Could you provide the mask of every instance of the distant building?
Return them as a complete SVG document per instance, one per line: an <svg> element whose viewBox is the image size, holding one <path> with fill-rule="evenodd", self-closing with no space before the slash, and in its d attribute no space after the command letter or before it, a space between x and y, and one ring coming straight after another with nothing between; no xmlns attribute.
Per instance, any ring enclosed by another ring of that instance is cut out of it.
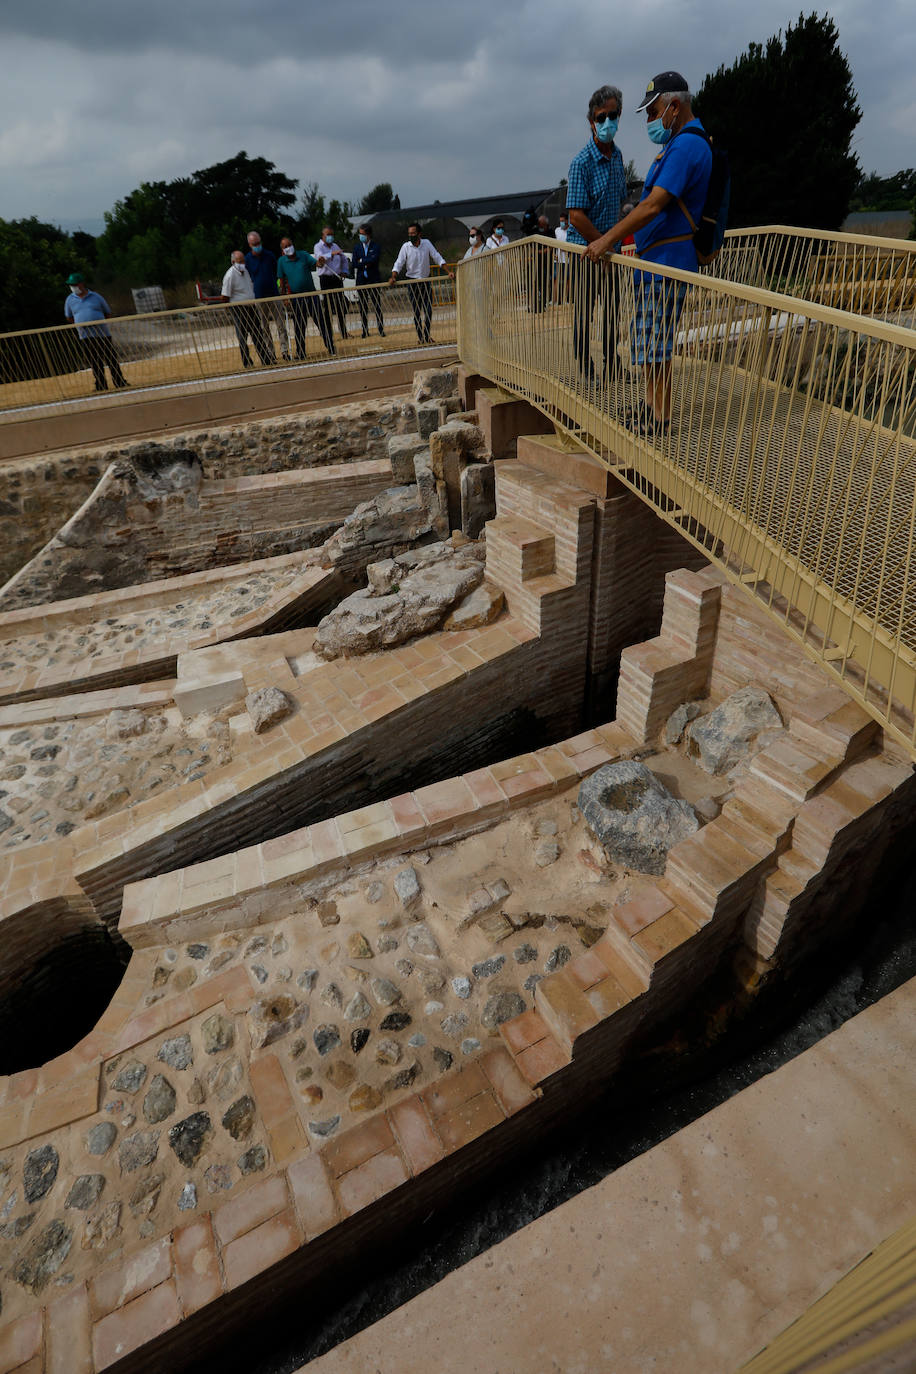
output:
<svg viewBox="0 0 916 1374"><path fill-rule="evenodd" d="M478 197L406 207L350 219L354 229L361 223L371 223L375 239L387 242L401 236L409 223L419 221L430 238L444 241L464 236L473 225L488 233L498 218L502 220L510 239L520 236L524 214L530 209L536 221L538 215L545 214L554 228L561 209L565 209L565 186L515 193Z"/></svg>

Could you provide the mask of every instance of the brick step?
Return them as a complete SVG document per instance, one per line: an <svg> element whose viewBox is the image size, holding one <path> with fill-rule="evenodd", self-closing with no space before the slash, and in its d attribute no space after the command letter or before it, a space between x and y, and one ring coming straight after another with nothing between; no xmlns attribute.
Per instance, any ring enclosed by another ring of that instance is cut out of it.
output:
<svg viewBox="0 0 916 1374"><path fill-rule="evenodd" d="M790 736L784 736L771 744L755 756L750 765L749 772L750 777L766 783L800 805L828 783L844 767L842 758L836 754L826 755Z"/></svg>
<svg viewBox="0 0 916 1374"><path fill-rule="evenodd" d="M498 516L487 523L487 574L501 586L505 577L516 584L533 578L555 573L555 543L553 534L540 526L519 516Z"/></svg>
<svg viewBox="0 0 916 1374"><path fill-rule="evenodd" d="M614 957L617 977L628 992L632 989L631 995L636 995L647 988L652 969L651 962L638 947L632 944L632 936L626 928L621 926L613 914L600 944ZM674 905L666 900L667 910Z"/></svg>
<svg viewBox="0 0 916 1374"><path fill-rule="evenodd" d="M725 919L737 914L750 899L753 888L769 861L769 856L762 858L713 821L695 834L679 842L669 853L663 885L675 904L700 925L715 917Z"/></svg>
<svg viewBox="0 0 916 1374"><path fill-rule="evenodd" d="M823 865L833 844L839 835L844 835L844 844L851 843L858 828L865 830L875 823L867 814L905 780L909 773L907 765L896 765L883 758L858 759L850 764L825 788L800 808L793 831L793 847L818 866Z"/></svg>
<svg viewBox="0 0 916 1374"><path fill-rule="evenodd" d="M743 828L762 836L770 844L771 850L778 853L788 844L798 808L793 800L784 793L756 778L753 784L744 783L739 786L732 797L723 805L719 820Z"/></svg>
<svg viewBox="0 0 916 1374"><path fill-rule="evenodd" d="M796 710L789 722L789 731L792 736L822 753L839 755L845 764L849 764L858 759L879 740L880 727L858 703L847 700L843 705L822 715L815 710L808 711L803 707Z"/></svg>

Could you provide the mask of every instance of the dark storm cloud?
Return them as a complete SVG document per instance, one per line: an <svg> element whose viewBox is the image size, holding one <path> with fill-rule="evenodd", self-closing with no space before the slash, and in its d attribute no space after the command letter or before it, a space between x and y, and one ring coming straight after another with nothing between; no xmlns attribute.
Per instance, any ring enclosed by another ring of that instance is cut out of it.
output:
<svg viewBox="0 0 916 1374"><path fill-rule="evenodd" d="M457 12L458 23L428 4L407 3L394 10L373 0L347 0L347 4L310 4L279 0L259 4L238 0L161 0L153 5L134 5L118 0L95 0L89 5L72 4L69 0L49 0L40 6L20 5L7 7L0 19L0 35L44 40L48 38L79 51L124 55L155 51L186 55L238 57L256 61L284 55L301 60L349 51L395 57L406 48L417 58L434 57L447 41L450 52L459 58L474 45L481 21L490 15L494 7L483 0L471 0Z"/></svg>
<svg viewBox="0 0 916 1374"><path fill-rule="evenodd" d="M592 0L469 0L444 13L424 0L400 0L395 8L361 0L338 7L269 0L244 6L239 0L168 0L143 8L104 0L85 6L50 0L41 7L5 7L0 22L5 62L0 101L0 205L8 218L33 213L48 219L96 217L143 180L172 179L245 151L269 158L299 182L317 181L328 196L357 198L379 180L390 180L405 204L556 184L587 135L584 110L592 89L609 80L624 90L624 112L618 140L625 158L645 169L652 151L636 108L649 75L675 66L698 88L706 74L799 17L783 0L763 0L751 10L720 0L639 0L628 6L596 6ZM916 33L903 0L839 0L832 10L865 113L854 145L865 167L888 173L911 163L916 101L910 76L916 57ZM812 107L833 97L812 72L808 94Z"/></svg>

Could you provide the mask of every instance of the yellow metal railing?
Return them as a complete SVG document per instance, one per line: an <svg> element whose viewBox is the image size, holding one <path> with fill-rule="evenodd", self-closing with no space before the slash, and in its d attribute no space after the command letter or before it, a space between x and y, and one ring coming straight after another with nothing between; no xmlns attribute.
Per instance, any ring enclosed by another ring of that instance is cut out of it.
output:
<svg viewBox="0 0 916 1374"><path fill-rule="evenodd" d="M867 1370L913 1370L916 1366L916 1221L911 1220L867 1257L764 1350L742 1368L742 1374L852 1374Z"/></svg>
<svg viewBox="0 0 916 1374"><path fill-rule="evenodd" d="M221 304L114 318L106 322L112 349L100 342L80 343L75 325L64 325L0 335L0 414L53 403L65 410L77 410L97 403L94 361L108 389L116 388L118 367L130 388L191 384L200 387L243 372L242 339L251 370L284 364L284 353L310 364L329 360L324 334L328 327L336 358L353 358L423 346L418 335L426 331L422 291L402 280L394 285L361 286L235 305ZM453 343L456 336L455 284L443 274L430 279L431 343ZM379 337L377 307L383 321L384 337ZM361 335L364 313L369 336Z"/></svg>
<svg viewBox="0 0 916 1374"><path fill-rule="evenodd" d="M650 274L636 259L619 257L596 267L570 244L558 291L554 289L556 242L536 238L462 264L459 274L458 344L461 361L551 416L732 577L753 592L776 618L905 745L916 752L916 573L912 559L916 512L916 331L716 277L655 266ZM670 387L670 418L660 418L646 400L663 403Z"/></svg>
<svg viewBox="0 0 916 1374"><path fill-rule="evenodd" d="M781 225L728 231L720 256L704 272L724 279L773 290L811 302L890 321L912 324L916 313L916 242L889 238L801 229Z"/></svg>

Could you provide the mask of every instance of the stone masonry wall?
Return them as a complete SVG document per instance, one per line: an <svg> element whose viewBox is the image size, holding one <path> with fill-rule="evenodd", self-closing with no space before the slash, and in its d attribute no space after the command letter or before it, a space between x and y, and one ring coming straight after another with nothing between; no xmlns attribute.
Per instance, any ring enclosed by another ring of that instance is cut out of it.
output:
<svg viewBox="0 0 916 1374"><path fill-rule="evenodd" d="M88 500L54 537L0 590L0 612L45 603L298 551L318 544L357 507L392 484L388 458L289 472L273 472L221 481L203 480L198 460L187 450L175 453L173 462L148 459L142 470L138 462L120 461L112 465Z"/></svg>
<svg viewBox="0 0 916 1374"><path fill-rule="evenodd" d="M91 492L109 464L119 459L131 459L158 449L169 453L190 448L199 458L205 480L217 480L317 466L387 458L387 437L416 429L416 413L412 400L398 397L383 400L354 402L324 410L183 433L153 442L147 439L116 447L75 448L66 452L4 464L0 469L0 582L8 579L69 519Z"/></svg>

